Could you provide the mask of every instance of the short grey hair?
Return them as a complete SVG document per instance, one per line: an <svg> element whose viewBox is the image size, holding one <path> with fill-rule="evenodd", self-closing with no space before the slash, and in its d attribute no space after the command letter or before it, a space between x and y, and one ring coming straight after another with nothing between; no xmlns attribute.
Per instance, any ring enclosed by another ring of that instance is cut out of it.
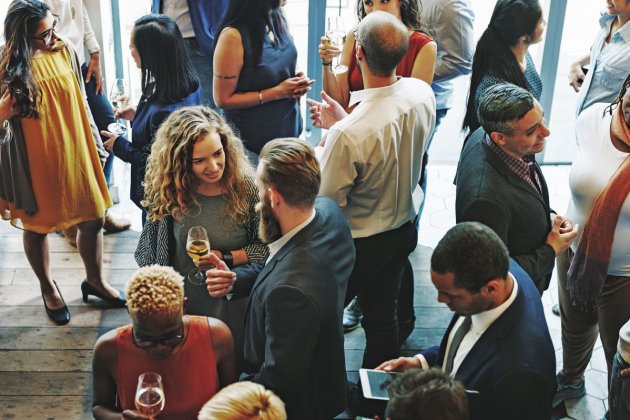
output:
<svg viewBox="0 0 630 420"><path fill-rule="evenodd" d="M382 77L386 77L394 74L396 68L406 53L409 45L409 35L406 27L397 19L392 15L386 12L378 11L374 11L366 16L360 23L358 28L357 41L363 48L366 63L371 72L376 76Z"/></svg>
<svg viewBox="0 0 630 420"><path fill-rule="evenodd" d="M491 87L486 91L480 99L477 111L478 119L481 125L487 133L497 132L508 135L512 135L512 123L521 119L534 107L535 99L530 92L518 86L508 83L502 83Z"/></svg>

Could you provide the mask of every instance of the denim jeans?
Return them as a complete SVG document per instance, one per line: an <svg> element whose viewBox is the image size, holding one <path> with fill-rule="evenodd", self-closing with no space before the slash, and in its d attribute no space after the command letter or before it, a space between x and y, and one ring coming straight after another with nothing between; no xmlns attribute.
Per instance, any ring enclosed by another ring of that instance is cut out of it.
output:
<svg viewBox="0 0 630 420"><path fill-rule="evenodd" d="M213 62L212 57L208 58L205 53L201 48L196 38L186 38L185 40L188 50L191 63L197 74L201 88L201 103L212 108L216 108L213 98Z"/></svg>
<svg viewBox="0 0 630 420"><path fill-rule="evenodd" d="M613 360L609 393L609 404L610 420L625 420L630 419L630 377L620 377L619 372L624 369L630 368L630 364L625 361L618 352L617 352Z"/></svg>

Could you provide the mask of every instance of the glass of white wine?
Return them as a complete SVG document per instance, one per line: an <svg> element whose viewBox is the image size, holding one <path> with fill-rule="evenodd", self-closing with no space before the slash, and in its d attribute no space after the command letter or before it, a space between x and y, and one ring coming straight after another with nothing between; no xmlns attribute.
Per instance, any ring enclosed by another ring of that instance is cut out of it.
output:
<svg viewBox="0 0 630 420"><path fill-rule="evenodd" d="M206 276L204 271L198 268L199 258L210 253L210 243L206 229L200 226L194 226L189 229L188 233L186 249L188 254L197 268L191 271L188 275L188 279L192 284L199 285L206 285Z"/></svg>
<svg viewBox="0 0 630 420"><path fill-rule="evenodd" d="M329 40L332 45L341 48L344 42L344 38L346 34L345 29L342 18L339 16L333 16L328 18L327 23L327 27L326 36ZM339 63L339 56L333 59L332 70L334 74L340 74L348 71L348 67Z"/></svg>
<svg viewBox="0 0 630 420"><path fill-rule="evenodd" d="M165 398L161 375L153 372L149 372L139 375L138 382L135 398L135 405L137 410L143 415L153 419L164 410Z"/></svg>
<svg viewBox="0 0 630 420"><path fill-rule="evenodd" d="M120 111L128 105L130 100L130 96L126 86L125 79L119 78L115 80L110 92L110 101L115 111ZM122 119L118 119L117 121L108 125L108 131L117 135L123 135L126 131L126 125Z"/></svg>

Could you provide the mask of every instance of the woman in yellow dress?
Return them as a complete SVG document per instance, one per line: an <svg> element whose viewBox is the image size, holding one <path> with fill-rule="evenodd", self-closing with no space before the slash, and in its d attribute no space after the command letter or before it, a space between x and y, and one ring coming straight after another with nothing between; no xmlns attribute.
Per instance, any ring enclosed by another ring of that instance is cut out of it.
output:
<svg viewBox="0 0 630 420"><path fill-rule="evenodd" d="M78 250L85 266L87 279L81 285L84 301L91 295L98 296L112 306L125 306L124 295L109 285L102 277L102 229L105 210L111 203L101 165L107 156L86 103L84 88L76 53L54 33L57 22L46 4L36 0L13 0L9 7L4 29L6 43L0 52L0 216L23 230L23 243L26 256L39 282L47 314L56 324L66 324L70 319L70 313L50 272L47 234L78 224Z"/></svg>

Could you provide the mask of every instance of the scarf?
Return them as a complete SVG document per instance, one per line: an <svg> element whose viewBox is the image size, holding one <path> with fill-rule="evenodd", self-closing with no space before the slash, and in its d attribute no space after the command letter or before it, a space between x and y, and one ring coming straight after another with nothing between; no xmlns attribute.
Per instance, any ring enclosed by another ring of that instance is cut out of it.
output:
<svg viewBox="0 0 630 420"><path fill-rule="evenodd" d="M607 276L615 231L622 205L630 192L630 154L622 163L610 179L607 185L597 198L587 219L579 241L577 251L570 266L568 273L567 287L573 304L587 311L594 311L598 304L603 286ZM615 113L611 121L611 130L614 135L626 144L630 145L630 130L623 117L621 102L616 108Z"/></svg>

